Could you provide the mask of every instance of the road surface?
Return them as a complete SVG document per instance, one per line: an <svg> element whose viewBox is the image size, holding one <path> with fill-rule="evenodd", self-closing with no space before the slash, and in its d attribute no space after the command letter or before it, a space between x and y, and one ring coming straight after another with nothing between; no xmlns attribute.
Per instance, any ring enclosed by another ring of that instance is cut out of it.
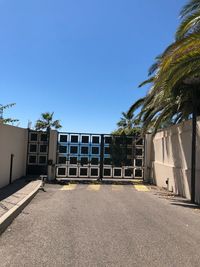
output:
<svg viewBox="0 0 200 267"><path fill-rule="evenodd" d="M40 191L31 202L0 237L0 267L25 266L29 267L52 266L74 266L101 267L108 266L119 267L134 266L179 267L200 266L200 211L192 207L186 200L170 197L162 191L148 188L144 186L122 185L97 185L79 184L70 186L52 185L46 185L46 192Z"/></svg>

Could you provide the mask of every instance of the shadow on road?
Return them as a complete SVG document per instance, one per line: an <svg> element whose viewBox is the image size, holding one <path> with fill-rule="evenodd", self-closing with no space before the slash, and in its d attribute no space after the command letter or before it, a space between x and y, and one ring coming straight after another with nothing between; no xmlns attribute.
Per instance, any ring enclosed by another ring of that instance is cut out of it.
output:
<svg viewBox="0 0 200 267"><path fill-rule="evenodd" d="M200 205L195 204L191 203L191 201L180 196L179 196L167 191L159 191L154 194L156 195L160 198L165 199L171 202L170 203L170 204L176 206L180 206L185 208L196 209L200 210Z"/></svg>
<svg viewBox="0 0 200 267"><path fill-rule="evenodd" d="M36 180L39 178L37 177L23 177L23 178L16 180L11 184L8 185L0 189L0 201L1 201L10 196L11 195L12 195L24 187L25 185L34 180Z"/></svg>
<svg viewBox="0 0 200 267"><path fill-rule="evenodd" d="M7 186L0 189L0 201L1 201L6 198L13 194L25 186L28 182L29 181L27 181L23 178L24 179L20 179L16 181L11 184L7 185Z"/></svg>
<svg viewBox="0 0 200 267"><path fill-rule="evenodd" d="M184 208L199 209L200 211L200 206L192 203L190 202L192 201L185 199L186 200L182 199L173 199L175 200L171 200L171 204L177 206L186 207Z"/></svg>
<svg viewBox="0 0 200 267"><path fill-rule="evenodd" d="M65 179L60 179L53 182L54 183L63 185L72 184L106 184L113 185L111 184L122 185L131 185L144 184L144 183L143 179L123 180L108 180L104 179L100 181L88 179L69 179L71 180Z"/></svg>

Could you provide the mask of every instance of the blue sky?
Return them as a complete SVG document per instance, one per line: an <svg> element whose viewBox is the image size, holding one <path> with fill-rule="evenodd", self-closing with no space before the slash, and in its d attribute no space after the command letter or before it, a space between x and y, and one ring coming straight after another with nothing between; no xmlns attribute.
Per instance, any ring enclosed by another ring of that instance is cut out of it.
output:
<svg viewBox="0 0 200 267"><path fill-rule="evenodd" d="M55 111L55 118L61 119L63 131L108 133L116 128L116 123L119 119L122 111L127 111L130 105L140 97L145 95L147 88L137 89L138 84L147 77L147 71L154 59L174 38L174 34L179 21L179 10L188 1L182 0L56 0L0 0L0 90L1 94L0 103L4 104L16 102L16 106L5 113L6 116L10 116L20 119L20 127L27 127L28 120L35 122L42 112Z"/></svg>

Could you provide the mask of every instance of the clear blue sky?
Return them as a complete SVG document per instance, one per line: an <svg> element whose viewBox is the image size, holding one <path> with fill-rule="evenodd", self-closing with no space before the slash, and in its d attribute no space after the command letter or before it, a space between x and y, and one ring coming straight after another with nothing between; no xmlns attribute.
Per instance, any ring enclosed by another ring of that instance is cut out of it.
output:
<svg viewBox="0 0 200 267"><path fill-rule="evenodd" d="M132 102L145 94L147 88L137 89L138 84L147 77L147 71L154 59L174 38L174 34L179 21L179 10L188 1L182 0L56 0L0 0L0 104L6 104L15 101L17 105L4 114L20 119L20 127L27 127L28 120L35 122L43 111L55 111L55 118L61 119L64 131L108 133L116 128L116 123L119 119L122 111L127 111Z"/></svg>

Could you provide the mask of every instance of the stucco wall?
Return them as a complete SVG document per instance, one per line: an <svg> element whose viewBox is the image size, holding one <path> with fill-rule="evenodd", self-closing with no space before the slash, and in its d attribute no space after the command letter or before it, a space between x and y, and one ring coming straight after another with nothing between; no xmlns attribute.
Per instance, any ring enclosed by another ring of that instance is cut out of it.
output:
<svg viewBox="0 0 200 267"><path fill-rule="evenodd" d="M176 126L171 127L163 131L158 132L153 139L152 143L151 164L151 175L155 183L159 186L163 187L167 187L166 181L168 180L168 189L185 197L190 199L190 186L191 164L191 150L192 130L192 126L191 121L187 121ZM200 121L198 118L197 126L196 165L196 201L200 204Z"/></svg>
<svg viewBox="0 0 200 267"><path fill-rule="evenodd" d="M27 130L22 128L6 125L0 123L0 188L5 186L9 184L10 174L10 162L11 154L15 155L14 156L13 161L12 182L13 181L25 175L26 173L26 165L27 143Z"/></svg>

